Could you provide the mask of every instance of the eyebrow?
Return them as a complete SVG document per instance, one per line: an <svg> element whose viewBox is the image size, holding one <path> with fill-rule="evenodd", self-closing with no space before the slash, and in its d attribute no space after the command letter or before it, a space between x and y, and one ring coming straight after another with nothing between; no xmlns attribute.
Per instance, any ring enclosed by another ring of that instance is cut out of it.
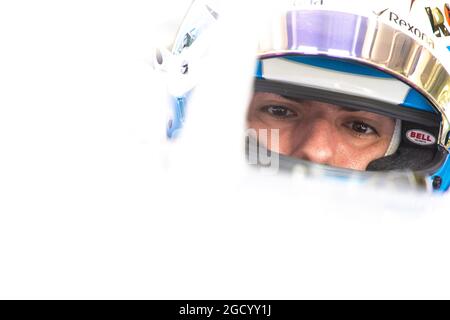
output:
<svg viewBox="0 0 450 320"><path fill-rule="evenodd" d="M352 109L354 108L345 107L337 105L339 107L344 111L351 112L365 112L372 113L376 114L377 113L362 110Z"/></svg>
<svg viewBox="0 0 450 320"><path fill-rule="evenodd" d="M342 105L333 104L326 102L324 102L338 107L343 111L350 112L362 112L375 113L373 112L355 109L353 108L341 106ZM280 95L282 98L299 103L301 103L305 101L321 101L319 100L307 99L295 98L282 95Z"/></svg>

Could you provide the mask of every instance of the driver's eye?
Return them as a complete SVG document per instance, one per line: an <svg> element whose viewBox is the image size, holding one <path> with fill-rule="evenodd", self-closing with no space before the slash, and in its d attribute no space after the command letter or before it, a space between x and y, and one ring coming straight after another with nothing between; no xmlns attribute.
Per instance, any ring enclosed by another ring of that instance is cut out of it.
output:
<svg viewBox="0 0 450 320"><path fill-rule="evenodd" d="M377 131L371 126L364 122L360 121L352 121L348 123L347 124L346 126L353 131L358 134L366 135L377 134Z"/></svg>
<svg viewBox="0 0 450 320"><path fill-rule="evenodd" d="M297 113L288 108L284 106L278 105L269 105L271 106L266 106L262 108L262 111L267 113L273 117L282 119L283 118L292 118L297 116Z"/></svg>

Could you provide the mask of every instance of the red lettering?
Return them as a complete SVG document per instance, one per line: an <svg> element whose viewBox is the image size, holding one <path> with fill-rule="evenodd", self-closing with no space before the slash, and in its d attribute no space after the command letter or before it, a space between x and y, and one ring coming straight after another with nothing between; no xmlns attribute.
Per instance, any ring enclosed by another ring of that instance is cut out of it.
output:
<svg viewBox="0 0 450 320"><path fill-rule="evenodd" d="M424 144L428 145L429 144L433 144L435 141L435 137L427 132L421 132L420 130L416 131L411 130L407 132L407 137L413 142L420 144Z"/></svg>

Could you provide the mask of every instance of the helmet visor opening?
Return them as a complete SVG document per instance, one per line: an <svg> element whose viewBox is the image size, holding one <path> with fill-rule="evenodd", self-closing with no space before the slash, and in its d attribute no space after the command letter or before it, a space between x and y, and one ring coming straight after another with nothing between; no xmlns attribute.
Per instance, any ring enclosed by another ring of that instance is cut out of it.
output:
<svg viewBox="0 0 450 320"><path fill-rule="evenodd" d="M435 113L401 106L367 97L284 82L257 78L254 87L254 94L247 113L247 125L259 142L270 150L290 159L286 167L290 167L297 160L337 168L361 171L382 171L407 170L419 172L432 170L441 163L447 153L444 149L438 148L437 137L439 132L440 116ZM396 144L392 151L388 152L394 140Z"/></svg>

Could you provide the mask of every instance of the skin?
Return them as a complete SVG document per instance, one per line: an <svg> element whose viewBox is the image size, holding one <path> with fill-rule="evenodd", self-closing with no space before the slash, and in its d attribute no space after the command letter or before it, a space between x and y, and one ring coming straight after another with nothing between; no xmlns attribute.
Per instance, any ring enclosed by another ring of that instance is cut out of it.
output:
<svg viewBox="0 0 450 320"><path fill-rule="evenodd" d="M337 167L364 171L370 162L384 156L391 141L395 125L395 120L389 117L369 112L354 110L331 104L309 100L292 100L276 94L261 92L254 93L247 116L248 128L257 130L262 129L279 129L279 153L284 155L302 159L321 164ZM270 150L271 142L269 133L268 145Z"/></svg>

